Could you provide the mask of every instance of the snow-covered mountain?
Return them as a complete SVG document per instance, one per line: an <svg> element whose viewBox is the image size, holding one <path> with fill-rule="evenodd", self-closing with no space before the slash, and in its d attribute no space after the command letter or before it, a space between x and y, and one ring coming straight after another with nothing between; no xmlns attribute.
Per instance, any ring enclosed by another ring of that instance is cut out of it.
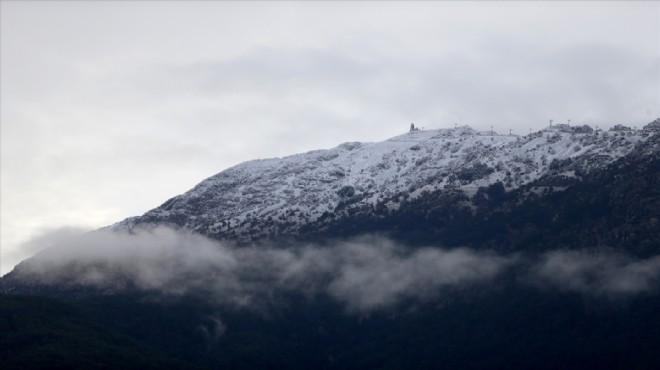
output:
<svg viewBox="0 0 660 370"><path fill-rule="evenodd" d="M602 168L627 155L660 131L660 118L638 131L618 124L608 131L595 130L588 126L555 125L525 136L503 135L493 132L480 132L466 126L451 129L415 130L378 143L349 142L327 150L318 150L285 157L245 162L206 179L189 191L170 200L141 216L129 218L108 228L119 230L129 229L141 224L172 224L218 238L245 239L253 240L278 235L293 235L305 225L320 224L330 215L334 218L358 212L368 212L378 206L396 210L402 203L433 192L460 192L470 198L482 187L487 187L500 182L508 192L534 182L538 191L548 190L560 191L596 169Z"/></svg>
<svg viewBox="0 0 660 370"><path fill-rule="evenodd" d="M347 143L334 148L274 159L247 162L221 172L144 215L122 221L101 232L93 232L38 253L0 279L0 316L11 318L0 332L0 339L12 351L0 351L0 363L11 356L41 361L42 346L60 348L66 323L103 345L104 326L177 358L212 368L255 367L336 369L414 366L425 369L439 363L451 368L474 366L475 353L484 358L483 367L557 368L555 358L570 358L567 367L659 369L657 357L660 305L660 119L637 131L619 125L606 132L586 127L553 126L524 137L478 132L468 127L443 130L413 131L379 143ZM58 345L34 341L39 347L24 347L25 338L35 337L34 322ZM53 325L49 326L42 307L57 304ZM69 308L54 301L14 295L64 297ZM69 320L79 313L99 320L88 324ZM197 233L231 241L217 243ZM29 326L15 325L24 316ZM195 231L178 233L177 226ZM80 348L78 336L70 348Z"/></svg>

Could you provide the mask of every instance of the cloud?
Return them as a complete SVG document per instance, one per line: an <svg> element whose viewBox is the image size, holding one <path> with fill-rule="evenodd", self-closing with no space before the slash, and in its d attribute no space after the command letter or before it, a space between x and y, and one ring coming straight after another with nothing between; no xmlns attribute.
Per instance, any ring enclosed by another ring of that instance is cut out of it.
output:
<svg viewBox="0 0 660 370"><path fill-rule="evenodd" d="M510 258L463 249L445 250L434 248L408 249L380 237L363 237L327 246L301 245L284 248L264 246L236 247L187 232L180 232L164 226L127 233L95 232L87 234L73 242L46 250L16 267L14 278L39 284L58 285L70 288L89 287L108 293L132 289L174 296L198 294L212 298L217 303L243 307L251 307L274 303L284 294L301 293L310 296L326 294L345 304L349 311L364 311L395 306L403 301L422 302L441 295L445 288L455 288L490 281L498 276L510 262Z"/></svg>
<svg viewBox="0 0 660 370"><path fill-rule="evenodd" d="M220 338L225 334L226 330L226 326L220 317L219 313L215 312L215 313L206 316L203 323L198 326L197 328L206 342L207 350L210 349L215 348Z"/></svg>
<svg viewBox="0 0 660 370"><path fill-rule="evenodd" d="M428 302L458 290L493 284L506 273L513 272L523 284L543 290L553 289L590 296L614 298L656 292L660 281L660 256L644 259L609 253L588 253L576 251L555 251L538 256L504 255L464 248L446 249L436 247L410 248L378 236L365 236L326 245L302 244L275 247L265 245L238 247L189 232L159 226L153 228L122 232L99 231L86 234L65 244L50 248L21 263L9 277L22 283L52 285L67 289L91 288L105 294L137 291L172 297L192 295L204 297L219 305L256 310L263 310L286 302L285 297L294 294L312 299L321 295L330 297L344 306L348 312L366 312ZM210 338L221 335L222 321L209 319L211 324L205 329Z"/></svg>
<svg viewBox="0 0 660 370"><path fill-rule="evenodd" d="M446 250L435 248L421 248L410 252L403 247L388 241L383 241L378 245L361 242L341 245L339 255L341 259L337 269L338 274L328 286L330 294L348 305L349 309L361 311L376 307L389 307L406 300L422 301L434 298L442 294L444 288L457 288L478 283L492 282L510 263L512 259L465 249Z"/></svg>
<svg viewBox="0 0 660 370"><path fill-rule="evenodd" d="M32 256L41 251L47 249L60 245L65 245L70 241L74 240L89 230L77 227L64 227L55 229L43 230L20 245L18 248L5 251L2 251L2 265L13 266L17 264L21 261Z"/></svg>
<svg viewBox="0 0 660 370"><path fill-rule="evenodd" d="M637 260L625 255L609 253L588 253L581 251L554 251L544 255L531 271L532 281L537 285L553 287L565 291L577 292L597 296L615 297L625 295L656 292L660 286L660 256Z"/></svg>

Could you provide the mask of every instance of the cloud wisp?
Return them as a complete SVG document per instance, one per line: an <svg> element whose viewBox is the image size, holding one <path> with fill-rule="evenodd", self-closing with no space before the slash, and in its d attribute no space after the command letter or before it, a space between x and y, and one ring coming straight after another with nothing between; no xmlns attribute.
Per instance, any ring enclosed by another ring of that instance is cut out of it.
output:
<svg viewBox="0 0 660 370"><path fill-rule="evenodd" d="M345 304L349 311L364 311L395 306L403 300L421 302L437 297L446 289L462 287L494 279L511 263L511 258L463 249L445 250L437 248L408 249L384 238L364 237L337 243L329 246L301 245L284 248L264 246L236 247L197 235L164 227L126 233L94 232L61 246L48 249L19 265L14 272L14 277L37 284L56 285L70 288L87 287L110 293L128 290L153 291L172 296L199 294L210 297L218 303L236 306L248 306L272 303L282 294L301 293L307 296L326 294Z"/></svg>
<svg viewBox="0 0 660 370"><path fill-rule="evenodd" d="M550 286L565 291L584 293L596 296L609 297L655 292L660 286L660 256L639 260L620 254L597 254L578 251L556 251L545 254L531 271L532 282L545 286Z"/></svg>
<svg viewBox="0 0 660 370"><path fill-rule="evenodd" d="M589 254L571 251L554 251L535 257L515 255L503 255L464 248L444 249L435 247L409 248L382 237L366 236L327 245L301 244L287 247L261 246L238 247L198 235L161 226L124 233L104 231L93 232L60 246L47 249L20 264L9 278L38 285L55 285L66 289L89 288L108 294L130 291L150 292L172 297L195 295L206 297L216 304L252 309L260 309L281 303L284 296L296 294L312 298L323 294L342 304L350 312L365 312L427 302L459 289L493 284L507 272L513 272L526 284L541 289L555 289L600 297L617 297L656 292L660 281L660 256L642 260L615 254Z"/></svg>

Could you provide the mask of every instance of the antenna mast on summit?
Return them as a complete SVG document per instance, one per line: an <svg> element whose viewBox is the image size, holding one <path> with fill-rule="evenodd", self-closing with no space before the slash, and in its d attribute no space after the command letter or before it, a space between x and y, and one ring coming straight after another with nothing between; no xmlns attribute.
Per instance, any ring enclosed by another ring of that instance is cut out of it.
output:
<svg viewBox="0 0 660 370"><path fill-rule="evenodd" d="M549 120L550 126L551 127L552 127L553 121L553 119L551 119Z"/></svg>

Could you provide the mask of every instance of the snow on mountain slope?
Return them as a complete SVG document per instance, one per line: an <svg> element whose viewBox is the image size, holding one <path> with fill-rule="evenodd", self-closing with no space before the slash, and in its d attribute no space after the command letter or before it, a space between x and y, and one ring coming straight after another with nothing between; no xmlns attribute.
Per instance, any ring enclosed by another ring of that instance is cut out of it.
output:
<svg viewBox="0 0 660 370"><path fill-rule="evenodd" d="M592 129L588 126L571 127L557 124L526 136L502 135L492 132L478 132L466 126L449 129L414 131L377 143L344 143L335 148L277 158L244 162L205 180L186 193L173 198L142 216L130 218L110 227L114 229L129 229L139 224L170 223L219 238L247 236L254 238L283 231L293 232L302 225L317 221L323 215L329 213L339 214L385 202L389 208L396 209L402 199L418 197L425 192L457 190L472 196L479 187L501 182L508 191L542 178L553 179L548 185L562 186L562 180L574 180L596 168L600 168L631 152L635 146L657 132L658 120L641 130L633 130L619 125L607 132Z"/></svg>

